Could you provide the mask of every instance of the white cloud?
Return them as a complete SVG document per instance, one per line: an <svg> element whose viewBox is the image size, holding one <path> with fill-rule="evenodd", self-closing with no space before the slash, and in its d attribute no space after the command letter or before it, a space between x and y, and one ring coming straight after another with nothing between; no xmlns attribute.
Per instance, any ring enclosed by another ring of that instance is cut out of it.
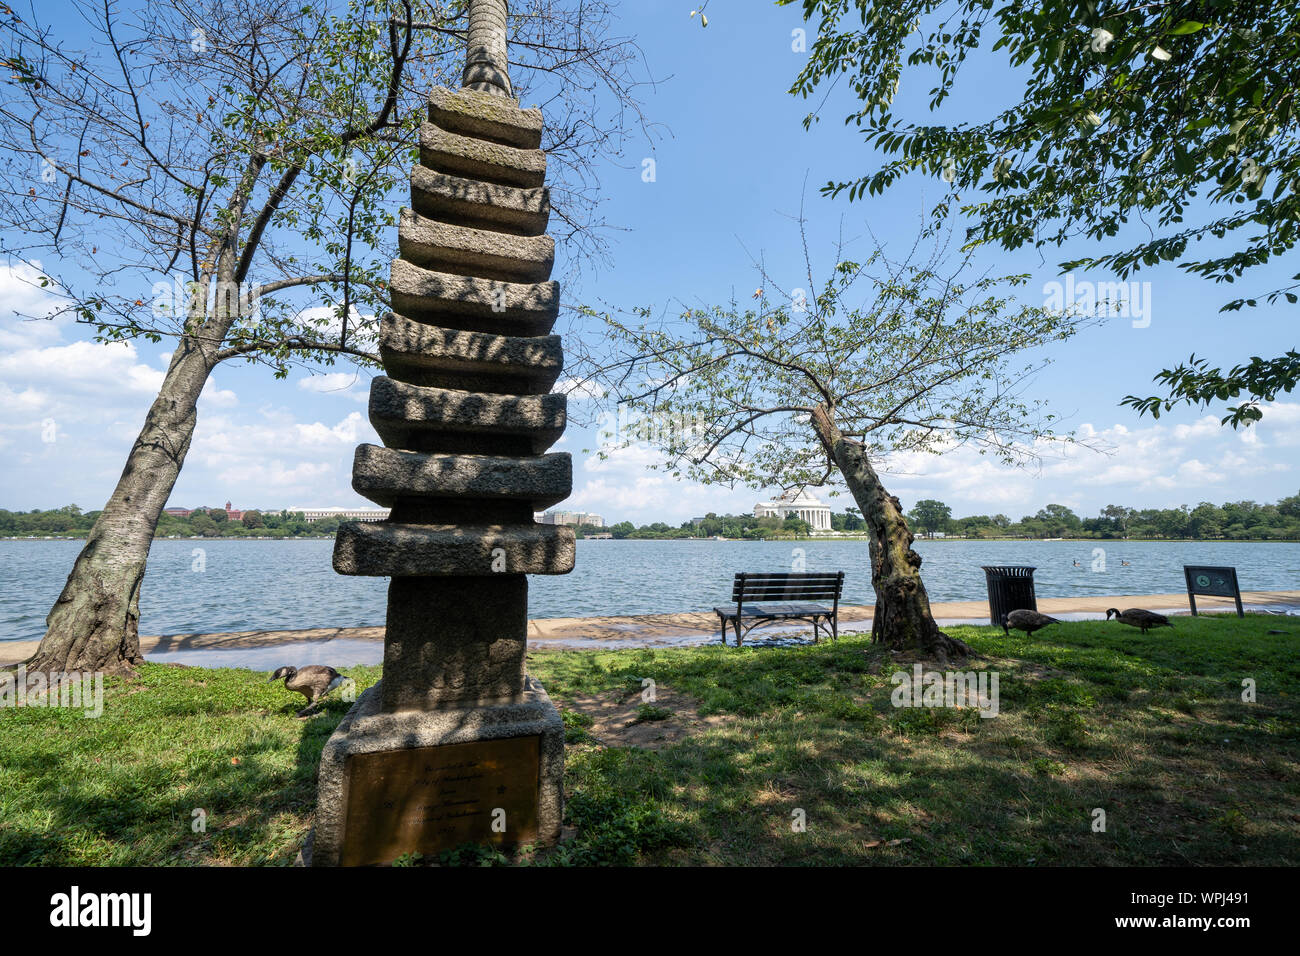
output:
<svg viewBox="0 0 1300 956"><path fill-rule="evenodd" d="M200 417L194 442L172 500L189 507L202 500L231 500L243 508L283 508L292 500L318 506L361 504L361 500L350 487L352 460L356 444L379 441L363 415L355 410L336 421L300 421L286 408L263 405L252 422L222 414Z"/></svg>
<svg viewBox="0 0 1300 956"><path fill-rule="evenodd" d="M273 489L277 491L285 489L299 490L312 487L328 477L334 465L320 462L301 462L289 467L282 461L276 460L266 463L245 464L225 470L216 476L223 485L234 487L249 487L259 489Z"/></svg>
<svg viewBox="0 0 1300 956"><path fill-rule="evenodd" d="M556 382L553 390L567 395L571 401L582 401L605 398L607 391L598 382L588 379L563 378Z"/></svg>
<svg viewBox="0 0 1300 956"><path fill-rule="evenodd" d="M358 371L351 372L334 372L313 374L298 380L298 388L306 392L343 397L363 404L368 402L370 377Z"/></svg>
<svg viewBox="0 0 1300 956"><path fill-rule="evenodd" d="M0 379L7 382L24 381L40 382L53 392L83 394L119 394L123 392L155 395L160 387L164 376L164 370L140 363L136 346L130 342L98 344L85 341L39 348L28 348L0 355Z"/></svg>
<svg viewBox="0 0 1300 956"><path fill-rule="evenodd" d="M577 479L584 473L592 476L584 482L575 481L575 491L562 507L594 511L601 514L610 524L629 519L639 524L660 521L675 523L709 512L750 511L757 498L756 492L742 488L730 489L723 485L706 485L674 479L669 472L650 467L663 461L654 449L642 442L628 446L610 449L604 461L595 454L583 460Z"/></svg>
<svg viewBox="0 0 1300 956"><path fill-rule="evenodd" d="M1294 442L1300 420L1300 403L1269 405L1252 441L1241 442L1239 434L1220 425L1217 416L1207 414L1189 423L1142 422L1137 426L1084 424L1076 430L1080 441L1105 446L1105 454L1080 445L1057 445L1058 456L1031 470L1013 470L978 456L973 448L960 448L938 457L908 457L910 475L890 481L891 489L902 498L938 497L953 506L956 513L987 511L995 504L1020 501L1026 514L1051 501L1066 504L1091 513L1112 500L1145 508L1252 495L1262 501L1284 492L1245 491L1259 475L1289 472L1290 461L1269 459L1264 448Z"/></svg>
<svg viewBox="0 0 1300 956"><path fill-rule="evenodd" d="M3 305L0 314L0 351L16 351L51 344L60 340L63 329L75 321L69 316L51 317L64 302L55 294L57 287L39 285L44 275L39 261L0 265L0 301Z"/></svg>
<svg viewBox="0 0 1300 956"><path fill-rule="evenodd" d="M228 408L238 404L238 399L235 392L231 390L219 389L216 385L214 378L209 377L200 394L200 402L202 407L221 408Z"/></svg>
<svg viewBox="0 0 1300 956"><path fill-rule="evenodd" d="M327 306L313 306L298 311L297 316L300 323L309 328L314 330L315 334L329 340L336 340L341 336L342 326L334 309ZM349 345L371 351L377 350L379 318L373 314L363 315L353 306L349 318Z"/></svg>
<svg viewBox="0 0 1300 956"><path fill-rule="evenodd" d="M1056 501L1089 515L1111 501L1142 507L1244 498L1265 501L1296 492L1293 449L1300 444L1300 401L1267 405L1263 421L1248 429L1223 428L1214 414L1112 423L1083 423L1076 431L1081 441L1111 448L1107 455L1079 445L1041 444L1045 459L1033 469L1009 469L970 446L946 447L941 455L897 455L881 465L888 488L908 506L924 496L945 500L957 514L1002 512L1017 518ZM0 311L0 445L6 460L0 507L48 507L73 501L97 508L108 495L162 381L169 357L144 343L101 344L66 340L89 331L66 319L26 322ZM352 456L357 443L378 441L360 409L332 403L331 395L364 404L371 376L363 371L331 371L299 378L291 392L257 392L241 372L224 367L204 385L197 433L172 500L184 505L230 499L245 507L278 507L294 501L326 506L364 503L350 488ZM573 493L564 506L600 512L609 520L680 522L706 512L746 512L773 491L689 484L651 466L662 462L655 449L639 444L613 451L607 460L580 455ZM7 309L47 316L58 298L38 286L39 264L0 267L0 289ZM562 442L566 448L593 447L596 434L574 419ZM585 381L570 379L558 384L577 403L600 392ZM830 496L825 488L816 493L838 510L852 504L847 496Z"/></svg>
<svg viewBox="0 0 1300 956"><path fill-rule="evenodd" d="M97 343L88 339L90 331L69 320L27 322L0 311L0 444L7 461L0 487L0 507L51 507L74 501L88 508L100 507L120 475L125 459L163 382L171 354L141 342ZM208 378L200 395L198 425L172 500L193 505L202 501L237 500L250 507L276 507L295 499L324 504L352 504L360 501L349 485L353 452L358 442L378 441L361 411L351 411L339 418L320 417L266 404L242 411L239 396L228 381L246 382L238 365ZM48 315L59 303L54 295L39 286L40 263L0 268L0 290L6 309L33 315ZM337 393L364 404L370 377L352 372L333 372L301 379L299 389L318 394Z"/></svg>
<svg viewBox="0 0 1300 956"><path fill-rule="evenodd" d="M317 393L326 393L346 391L360 382L360 373L351 372L334 372L311 375L298 381L298 387L305 391Z"/></svg>
<svg viewBox="0 0 1300 956"><path fill-rule="evenodd" d="M1143 507L1159 507L1243 498L1265 501L1296 491L1286 480L1293 471L1289 453L1271 451L1300 443L1300 403L1276 403L1266 408L1263 421L1254 427L1255 440L1241 441L1240 433L1219 425L1218 418L1209 414L1185 423L1141 421L1136 424L1081 424L1075 432L1080 444L1053 442L1039 446L1045 457L1038 465L1019 469L1006 466L970 445L946 448L940 456L921 452L896 455L878 465L887 486L908 507L918 499L931 497L946 501L958 515L1003 512L1014 518L1033 513L1049 502L1062 503L1083 514L1094 514L1108 502ZM683 483L649 467L661 460L653 448L640 444L613 451L605 461L589 457L581 468L590 478L575 489L570 505L600 512L609 520L678 522L707 511L749 512L765 492ZM838 511L852 503L846 495L831 496L826 488L815 493Z"/></svg>

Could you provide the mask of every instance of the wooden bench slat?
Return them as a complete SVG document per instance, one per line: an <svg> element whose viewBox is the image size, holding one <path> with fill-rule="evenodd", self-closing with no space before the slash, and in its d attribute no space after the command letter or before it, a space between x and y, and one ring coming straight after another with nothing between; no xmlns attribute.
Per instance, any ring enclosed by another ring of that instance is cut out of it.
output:
<svg viewBox="0 0 1300 956"><path fill-rule="evenodd" d="M834 583L839 580L839 574L810 574L793 573L789 574L746 574L744 580L748 583L784 582L797 583Z"/></svg>
<svg viewBox="0 0 1300 956"><path fill-rule="evenodd" d="M747 591L743 593L732 594L732 601L780 601L786 598L797 598L801 600L820 601L830 601L840 596L839 592L833 591Z"/></svg>
<svg viewBox="0 0 1300 956"><path fill-rule="evenodd" d="M823 579L836 580L842 572L737 572L737 577L744 576L746 580L810 580Z"/></svg>
<svg viewBox="0 0 1300 956"><path fill-rule="evenodd" d="M813 604L747 604L742 606L742 617L774 617L774 615L789 614L805 615L810 614L831 614L831 609L825 605ZM736 618L736 605L714 607L715 612L728 618Z"/></svg>
<svg viewBox="0 0 1300 956"><path fill-rule="evenodd" d="M838 585L788 586L774 585L760 586L747 586L742 589L738 587L733 589L733 594L785 593L808 593L812 592L830 594L834 594L841 590Z"/></svg>
<svg viewBox="0 0 1300 956"><path fill-rule="evenodd" d="M747 589L758 589L778 587L785 588L835 588L840 584L836 579L805 582L764 581L760 582L748 581L743 582L743 586ZM741 582L737 582L733 587L738 587L742 586Z"/></svg>

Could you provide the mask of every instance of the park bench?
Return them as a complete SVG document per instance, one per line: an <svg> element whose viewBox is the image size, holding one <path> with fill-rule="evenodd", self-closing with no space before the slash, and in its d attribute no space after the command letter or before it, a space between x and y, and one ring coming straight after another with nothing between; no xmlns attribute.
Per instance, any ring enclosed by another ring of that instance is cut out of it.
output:
<svg viewBox="0 0 1300 956"><path fill-rule="evenodd" d="M737 647L741 646L744 635L759 625L776 621L805 620L813 624L815 644L823 627L834 640L838 635L838 603L843 589L844 571L829 573L736 573L733 585L732 605L714 607L720 619L722 642L726 644L728 623L734 626Z"/></svg>

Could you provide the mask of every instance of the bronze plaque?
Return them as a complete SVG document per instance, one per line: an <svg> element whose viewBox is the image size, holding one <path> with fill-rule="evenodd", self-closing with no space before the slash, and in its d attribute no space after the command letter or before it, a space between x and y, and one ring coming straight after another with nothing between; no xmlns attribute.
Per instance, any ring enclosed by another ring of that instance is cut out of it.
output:
<svg viewBox="0 0 1300 956"><path fill-rule="evenodd" d="M406 853L432 854L467 843L503 845L525 843L537 838L540 741L539 735L352 755L347 760L348 801L341 865L355 866L387 863Z"/></svg>

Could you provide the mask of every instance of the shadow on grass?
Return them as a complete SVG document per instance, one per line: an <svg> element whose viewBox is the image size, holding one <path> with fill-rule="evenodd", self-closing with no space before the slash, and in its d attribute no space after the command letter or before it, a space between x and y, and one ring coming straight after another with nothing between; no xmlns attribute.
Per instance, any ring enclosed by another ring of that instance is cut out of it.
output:
<svg viewBox="0 0 1300 956"><path fill-rule="evenodd" d="M966 666L1000 673L1000 714L984 720L973 710L894 708L890 674L910 667L861 636L807 647L534 652L529 665L559 704L584 695L625 694L646 679L694 698L700 715L725 714L732 718L658 751L598 746L575 730L566 760L567 821L577 838L529 859L538 865L644 864L1293 864L1300 860L1300 682L1300 621L1250 618L1178 620L1175 632L1147 635L1098 621L1056 626L1030 640L986 628L951 628L987 658ZM145 666L138 682L108 681L104 716L90 721L77 712L31 709L0 711L0 865L291 864L311 823L320 751L349 705L336 699L314 719L296 720L300 699L256 672ZM359 691L375 683L379 668L355 668ZM1257 702L1243 702L1243 681L1254 682ZM1105 831L1094 830L1098 809L1105 812Z"/></svg>
<svg viewBox="0 0 1300 956"><path fill-rule="evenodd" d="M0 780L0 865L291 864L308 829L315 801L316 770L323 745L350 705L332 699L319 716L303 721L294 716L302 704L255 672L230 670L214 671L146 665L138 682L108 681L103 716L88 720L78 712L38 709L12 710L0 716L0 747L6 754ZM373 683L374 675L357 675L360 688Z"/></svg>
<svg viewBox="0 0 1300 956"><path fill-rule="evenodd" d="M889 654L859 638L817 647L740 651L717 648L535 656L534 668L555 698L614 690L646 677L698 698L701 712L731 713L743 718L660 751L616 758L596 747L571 747L569 761L571 822L581 828L585 817L606 821L625 811L672 826L673 843L646 844L621 854L652 862L819 864L1292 864L1300 858L1296 787L1300 757L1294 689L1300 669L1292 650L1296 636L1263 633L1276 619L1182 622L1177 641L1104 628L1101 622L1074 623L1036 641L1005 637L989 628L951 629L991 658L968 666L1000 671L1002 711L992 720L952 709L901 709L891 706L889 674L901 668ZM1242 679L1253 676L1265 697L1253 705L1241 701Z"/></svg>

